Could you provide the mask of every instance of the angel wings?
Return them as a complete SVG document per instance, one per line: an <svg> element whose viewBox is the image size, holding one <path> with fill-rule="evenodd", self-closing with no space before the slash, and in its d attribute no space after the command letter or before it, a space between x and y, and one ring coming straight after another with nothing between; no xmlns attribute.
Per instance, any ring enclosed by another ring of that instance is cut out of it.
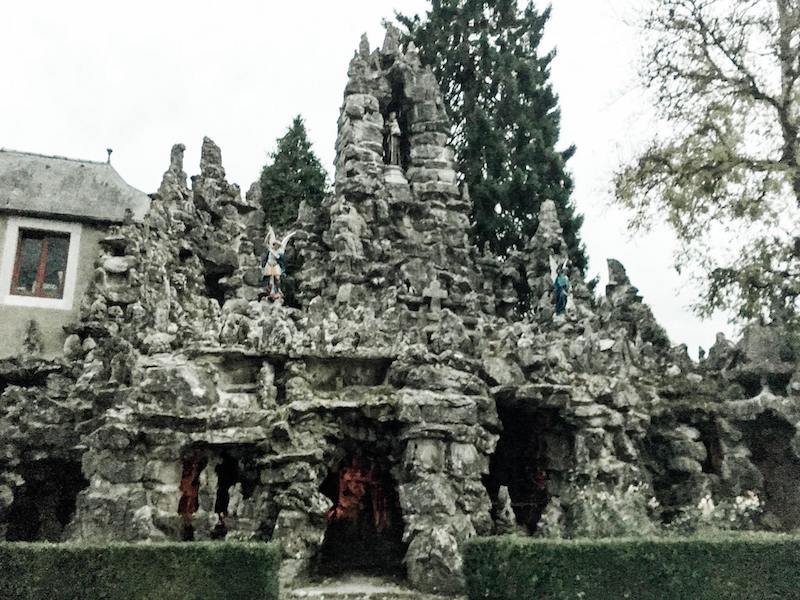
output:
<svg viewBox="0 0 800 600"><path fill-rule="evenodd" d="M554 282L558 274L559 265L556 258L553 254L549 254L550 279ZM563 269L565 269L569 259L565 258L563 262L560 266Z"/></svg>
<svg viewBox="0 0 800 600"><path fill-rule="evenodd" d="M266 239L268 248L271 250L273 249L273 245L277 242L277 238L274 231L270 225ZM296 231L292 231L285 236L282 240L279 245L279 250L282 254L284 252L289 241L292 236L295 235Z"/></svg>

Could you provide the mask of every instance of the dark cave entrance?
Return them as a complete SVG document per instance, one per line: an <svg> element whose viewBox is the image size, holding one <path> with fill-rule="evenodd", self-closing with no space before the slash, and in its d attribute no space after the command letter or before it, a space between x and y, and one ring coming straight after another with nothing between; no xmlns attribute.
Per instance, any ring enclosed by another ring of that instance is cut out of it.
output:
<svg viewBox="0 0 800 600"><path fill-rule="evenodd" d="M182 473L179 488L181 494L178 505L177 511L181 518L181 541L193 541L195 537L195 530L193 522L194 514L199 510L200 476L208 461L200 451L196 451L182 460Z"/></svg>
<svg viewBox="0 0 800 600"><path fill-rule="evenodd" d="M83 477L80 462L60 459L47 459L23 464L19 470L26 483L15 491L14 501L9 510L6 537L7 541L39 541L58 542L62 540L63 530L70 521L75 511L77 494L88 485L88 481Z"/></svg>
<svg viewBox="0 0 800 600"><path fill-rule="evenodd" d="M781 416L771 411L762 413L753 421L736 423L744 434L746 444L751 451L751 461L763 475L766 497L762 498L765 514L770 513L779 519L781 530L791 530L800 526L800 460L792 448L792 440L796 431L795 427Z"/></svg>
<svg viewBox="0 0 800 600"><path fill-rule="evenodd" d="M574 454L574 433L568 424L559 417L556 410L530 407L523 402L504 401L498 400L497 409L503 428L495 452L491 457L489 474L483 479L496 513L498 493L501 486L507 486L517 523L529 533L534 533L542 514L550 499L550 480L571 468Z"/></svg>
<svg viewBox="0 0 800 600"><path fill-rule="evenodd" d="M318 556L317 573L323 576L352 572L371 575L403 575L402 560L407 549L403 541L403 522L396 482L390 473L391 463L384 456L357 450L348 452L345 456L329 474L319 490L330 499L333 507L325 516L328 521L323 543Z"/></svg>
<svg viewBox="0 0 800 600"><path fill-rule="evenodd" d="M253 524L244 522L241 511L254 494L259 483L258 452L253 444L230 444L226 445L197 446L189 448L183 456L181 481L179 486L180 496L177 509L180 519L179 538L184 541L225 539L230 532L249 527Z"/></svg>
<svg viewBox="0 0 800 600"><path fill-rule="evenodd" d="M211 533L212 539L223 539L227 536L228 530L228 526L227 519L230 511L231 489L241 478L239 461L227 452L223 452L218 463L215 468L215 472L217 477L217 485L214 502L214 513L218 516L218 521Z"/></svg>
<svg viewBox="0 0 800 600"><path fill-rule="evenodd" d="M719 476L722 474L722 469L724 461L724 451L720 436L719 425L715 421L698 423L697 428L700 432L700 441L706 449L706 458L702 463L702 472Z"/></svg>
<svg viewBox="0 0 800 600"><path fill-rule="evenodd" d="M205 290L205 294L208 298L215 299L221 308L224 305L227 291L224 285L222 285L221 280L226 274L211 271L207 269L204 275Z"/></svg>

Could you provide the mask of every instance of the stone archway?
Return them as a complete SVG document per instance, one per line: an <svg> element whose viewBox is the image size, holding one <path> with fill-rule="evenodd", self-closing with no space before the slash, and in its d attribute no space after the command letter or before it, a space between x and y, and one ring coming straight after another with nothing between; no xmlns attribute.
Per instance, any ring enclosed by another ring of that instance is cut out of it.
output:
<svg viewBox="0 0 800 600"><path fill-rule="evenodd" d="M750 460L764 477L764 517L767 521L768 526L785 531L796 529L800 524L800 465L800 460L795 449L795 437L798 431L788 418L774 411L767 410L758 415L753 421L745 421L736 423L744 435L744 441L751 453Z"/></svg>
<svg viewBox="0 0 800 600"><path fill-rule="evenodd" d="M403 521L396 481L391 474L392 466L386 455L373 455L367 448L351 450L329 474L319 490L332 501L332 507L326 515L327 526L318 557L316 572L322 575L337 574L350 571L371 574L401 574L406 547L403 541Z"/></svg>
<svg viewBox="0 0 800 600"><path fill-rule="evenodd" d="M560 481L574 463L574 431L558 414L557 410L531 407L513 403L498 402L497 409L503 428L495 452L491 457L489 474L484 480L490 496L495 502L495 512L499 508L496 503L500 486L507 487L517 525L529 533L534 533L551 496L552 480Z"/></svg>
<svg viewBox="0 0 800 600"><path fill-rule="evenodd" d="M282 566L282 578L294 582L322 575L338 575L348 571L398 574L402 572L404 516L401 511L397 484L404 443L399 435L400 427L393 417L393 406L389 402L343 408L336 400L313 405L313 414L297 415L287 447L264 458L265 476L271 487L269 509L276 514L270 538L283 544L285 557ZM349 477L351 487L363 487L363 493L349 516L339 500L345 474ZM373 501L385 502L382 514L389 517L388 523L376 524ZM368 554L382 549L390 554L375 561ZM344 509L336 519L331 513L338 508ZM355 456L360 464L352 467ZM283 446L275 443L273 451Z"/></svg>
<svg viewBox="0 0 800 600"><path fill-rule="evenodd" d="M181 476L177 492L178 538L184 541L234 539L239 540L259 539L262 525L259 505L261 494L257 464L258 450L252 444L202 444L186 449L181 459Z"/></svg>
<svg viewBox="0 0 800 600"><path fill-rule="evenodd" d="M23 462L18 470L25 482L14 491L14 501L8 510L6 537L6 541L37 541L60 542L64 536L64 530L71 520L76 508L77 494L88 485L81 471L81 464L77 461L58 459L46 459L37 461Z"/></svg>

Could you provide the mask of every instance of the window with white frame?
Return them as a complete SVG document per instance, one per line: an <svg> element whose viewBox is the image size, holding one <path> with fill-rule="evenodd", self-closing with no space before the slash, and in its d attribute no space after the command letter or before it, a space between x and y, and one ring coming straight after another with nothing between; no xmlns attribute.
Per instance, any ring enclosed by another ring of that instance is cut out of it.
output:
<svg viewBox="0 0 800 600"><path fill-rule="evenodd" d="M63 298L64 287L69 250L70 233L30 229L19 229L16 257L10 290L10 294L48 298Z"/></svg>
<svg viewBox="0 0 800 600"><path fill-rule="evenodd" d="M3 254L0 260L0 302L7 304L68 310L72 308L74 290L76 281L79 243L81 230L80 224L41 219L23 218L9 218L6 228Z"/></svg>

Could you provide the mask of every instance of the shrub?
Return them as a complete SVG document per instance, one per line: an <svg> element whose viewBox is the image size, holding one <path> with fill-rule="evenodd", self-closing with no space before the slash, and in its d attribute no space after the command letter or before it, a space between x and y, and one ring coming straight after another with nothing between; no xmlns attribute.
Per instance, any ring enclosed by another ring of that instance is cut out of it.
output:
<svg viewBox="0 0 800 600"><path fill-rule="evenodd" d="M468 543L465 549L464 570L469 600L558 600L562 599L701 600L781 599L797 598L800 587L800 537L771 534L728 534L714 537L586 540L541 540L513 537L478 538Z"/></svg>
<svg viewBox="0 0 800 600"><path fill-rule="evenodd" d="M662 535L689 535L727 531L746 531L755 529L764 505L754 491L747 491L731 500L724 498L715 500L709 493L695 505L683 506L668 523L662 523L662 508L649 485L641 482L628 485L621 483L607 484L594 480L587 484L572 486L564 509L559 498L553 498L543 513L537 527L537 536L548 538L579 538L646 537Z"/></svg>
<svg viewBox="0 0 800 600"><path fill-rule="evenodd" d="M631 537L647 536L657 533L657 521L655 513L658 505L649 487L643 483L607 485L595 481L590 484L576 488L569 511L564 537L578 538Z"/></svg>
<svg viewBox="0 0 800 600"><path fill-rule="evenodd" d="M732 500L724 499L714 500L710 494L702 498L696 506L685 507L665 528L665 533L691 534L697 532L720 530L754 530L756 521L763 511L763 505L756 492L748 491Z"/></svg>
<svg viewBox="0 0 800 600"><path fill-rule="evenodd" d="M189 544L113 544L100 546L67 544L2 543L0 547L0 597L4 600L262 600L278 600L278 570L280 562L280 548L273 544L195 543Z"/></svg>

